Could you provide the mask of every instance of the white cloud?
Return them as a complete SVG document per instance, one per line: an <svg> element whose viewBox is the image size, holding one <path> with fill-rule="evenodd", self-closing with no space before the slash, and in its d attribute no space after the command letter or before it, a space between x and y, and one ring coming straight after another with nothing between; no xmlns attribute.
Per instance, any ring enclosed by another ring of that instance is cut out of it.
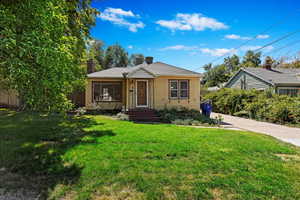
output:
<svg viewBox="0 0 300 200"><path fill-rule="evenodd" d="M251 37L242 36L234 34L233 34L229 34L224 36L226 39L241 40L249 40L253 38ZM257 34L256 39L266 39L270 37L269 35L258 35Z"/></svg>
<svg viewBox="0 0 300 200"><path fill-rule="evenodd" d="M213 56L222 56L226 54L231 53L233 54L237 52L238 51L232 48L229 49L225 48L219 48L213 49L207 48L203 48L199 50L203 53L209 54Z"/></svg>
<svg viewBox="0 0 300 200"><path fill-rule="evenodd" d="M254 51L262 47L263 46L257 45L255 46L245 46L241 47L241 50L244 51L248 51L249 50ZM272 50L273 49L275 48L272 46L268 46L263 49L261 50L267 52Z"/></svg>
<svg viewBox="0 0 300 200"><path fill-rule="evenodd" d="M133 49L133 47L134 46L130 45L129 44L128 49Z"/></svg>
<svg viewBox="0 0 300 200"><path fill-rule="evenodd" d="M165 47L159 50L165 51L168 50L184 50L186 51L199 49L198 48L197 46L193 46L177 45L173 45L175 46L171 46Z"/></svg>
<svg viewBox="0 0 300 200"><path fill-rule="evenodd" d="M250 37L243 37L239 35L233 34L227 34L229 35L225 35L225 38L229 39L238 40L249 40L252 38Z"/></svg>
<svg viewBox="0 0 300 200"><path fill-rule="evenodd" d="M229 27L228 26L221 22L220 22L213 18L206 17L199 13L187 14L182 13L178 13L175 18L176 19L170 20L158 20L156 23L163 27L170 29L173 31L177 30L181 30L185 31L189 30L202 31L206 29L218 30L219 29L226 29Z"/></svg>
<svg viewBox="0 0 300 200"><path fill-rule="evenodd" d="M269 35L257 35L256 38L259 39L266 39L270 37Z"/></svg>
<svg viewBox="0 0 300 200"><path fill-rule="evenodd" d="M130 11L126 11L119 8L107 8L105 11L109 13L113 13L117 15L132 17L136 17L135 16L132 11L128 10Z"/></svg>
<svg viewBox="0 0 300 200"><path fill-rule="evenodd" d="M120 8L106 8L102 13L97 16L104 21L108 21L112 23L117 25L126 27L132 32L137 32L139 28L144 28L145 26L145 24L143 22L139 21L133 22L127 18L135 19L140 18L140 16L135 14L131 11L126 11Z"/></svg>

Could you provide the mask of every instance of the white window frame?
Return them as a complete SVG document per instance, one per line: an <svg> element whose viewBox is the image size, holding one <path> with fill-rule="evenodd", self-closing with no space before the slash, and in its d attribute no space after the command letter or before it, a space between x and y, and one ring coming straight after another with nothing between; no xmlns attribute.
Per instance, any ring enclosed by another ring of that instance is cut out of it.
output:
<svg viewBox="0 0 300 200"><path fill-rule="evenodd" d="M172 99L187 99L189 98L190 88L189 83L190 83L189 79L170 79L168 83L169 85L168 89L169 91L169 98ZM181 85L180 82L187 82L187 89L181 89ZM186 90L187 92L187 97L181 97L181 90ZM172 82L176 82L177 84L177 89L172 89L171 88L171 84ZM171 95L171 91L173 90L174 91L176 90L177 91L177 95L176 97L172 97Z"/></svg>
<svg viewBox="0 0 300 200"><path fill-rule="evenodd" d="M178 90L179 95L178 95L180 99L185 99L189 98L189 80L180 80L178 81L179 85L179 92ZM187 83L187 87L188 88L184 89L181 88L181 84L180 83L182 82L186 82ZM187 96L186 97L182 97L181 95L181 91L183 90L187 91Z"/></svg>
<svg viewBox="0 0 300 200"><path fill-rule="evenodd" d="M169 80L169 89L168 87L169 91L169 97L172 99L178 99L179 97L179 81L177 80ZM177 89L171 89L171 85L173 81L174 82L177 84ZM171 94L172 90L175 91L176 91L177 95L176 97L172 97Z"/></svg>

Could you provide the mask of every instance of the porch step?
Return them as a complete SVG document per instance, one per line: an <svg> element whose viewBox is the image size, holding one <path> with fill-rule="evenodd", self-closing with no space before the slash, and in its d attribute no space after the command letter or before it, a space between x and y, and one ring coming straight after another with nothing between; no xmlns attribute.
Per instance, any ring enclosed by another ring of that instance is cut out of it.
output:
<svg viewBox="0 0 300 200"><path fill-rule="evenodd" d="M157 115L155 110L151 109L144 108L146 109L132 109L126 112L129 116L129 120L139 122L137 121L146 122L159 122L160 120L160 119Z"/></svg>

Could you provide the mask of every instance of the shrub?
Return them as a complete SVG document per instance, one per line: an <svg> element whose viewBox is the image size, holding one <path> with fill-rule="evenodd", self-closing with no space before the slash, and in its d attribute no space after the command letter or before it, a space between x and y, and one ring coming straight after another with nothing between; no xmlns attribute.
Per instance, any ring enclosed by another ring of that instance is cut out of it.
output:
<svg viewBox="0 0 300 200"><path fill-rule="evenodd" d="M175 109L177 108L166 109L158 111L158 114L163 122L170 123L178 124L183 125L189 125L198 124L196 125L205 124L215 124L215 121L201 114L200 111L191 109L189 109L182 107L182 108Z"/></svg>
<svg viewBox="0 0 300 200"><path fill-rule="evenodd" d="M250 102L253 102L254 98L259 94L259 92L254 90L246 91L242 90L232 89L225 88L215 92L208 93L204 98L205 99L211 99L213 103L213 107L215 112L218 112L232 115L237 112L244 110L245 105Z"/></svg>
<svg viewBox="0 0 300 200"><path fill-rule="evenodd" d="M75 112L77 116L81 116L85 114L86 114L87 111L86 111L85 107L80 107L76 109Z"/></svg>

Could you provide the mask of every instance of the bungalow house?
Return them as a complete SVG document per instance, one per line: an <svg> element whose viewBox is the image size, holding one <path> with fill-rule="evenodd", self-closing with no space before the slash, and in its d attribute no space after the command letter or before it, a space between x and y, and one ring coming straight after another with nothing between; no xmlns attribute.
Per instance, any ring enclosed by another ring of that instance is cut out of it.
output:
<svg viewBox="0 0 300 200"><path fill-rule="evenodd" d="M225 84L224 88L237 88L245 90L250 89L265 90L271 88L278 94L287 95L293 96L300 95L300 69L290 68L283 68L279 67L275 68L267 67L262 68L242 68Z"/></svg>
<svg viewBox="0 0 300 200"><path fill-rule="evenodd" d="M186 107L186 108L199 110L200 102L200 74L192 71L166 64L161 62L152 62L154 57L146 57L146 62L137 66L124 68L118 67L92 73L87 75L86 98L86 108L90 110L96 109L109 110L120 109L128 111L141 108L145 110L149 109L153 109L157 110L166 108L177 107Z"/></svg>

